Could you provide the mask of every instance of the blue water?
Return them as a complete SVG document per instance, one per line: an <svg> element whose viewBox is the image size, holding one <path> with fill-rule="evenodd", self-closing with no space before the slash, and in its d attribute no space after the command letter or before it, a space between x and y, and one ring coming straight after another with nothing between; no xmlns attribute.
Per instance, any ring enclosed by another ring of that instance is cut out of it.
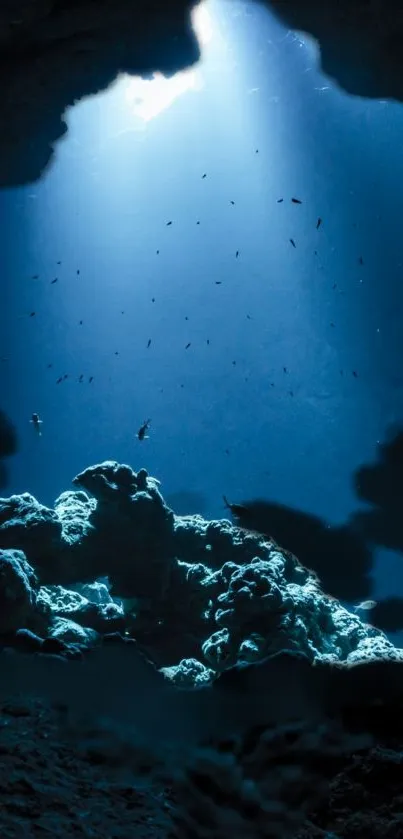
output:
<svg viewBox="0 0 403 839"><path fill-rule="evenodd" d="M3 494L28 490L49 506L83 467L110 458L144 467L161 480L163 493L179 512L200 512L207 517L223 517L222 493L236 501L261 497L318 516L330 524L341 524L359 508L352 478L359 465L374 462L390 427L403 424L402 236L403 194L401 189L403 110L400 105L350 98L318 72L313 45L289 33L261 7L211 6L212 39L205 47L196 85L146 123L127 97L127 80L68 111L68 135L56 148L54 163L38 183L0 193L2 228L2 275L6 301L0 312L1 404L17 426L19 453L9 460L9 482ZM376 553L373 596L403 595L402 556L380 548ZM140 444L135 431L150 416L150 438ZM43 434L39 439L29 421L33 410L41 415Z"/></svg>

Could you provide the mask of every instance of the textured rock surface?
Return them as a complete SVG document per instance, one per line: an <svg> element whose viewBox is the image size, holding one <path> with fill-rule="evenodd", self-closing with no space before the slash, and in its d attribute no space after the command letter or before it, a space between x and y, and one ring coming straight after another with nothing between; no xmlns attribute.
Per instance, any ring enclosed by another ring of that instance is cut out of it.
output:
<svg viewBox="0 0 403 839"><path fill-rule="evenodd" d="M350 664L376 657L401 658L401 654L382 633L354 616L321 590L317 577L275 543L223 521L206 521L200 516L177 517L165 503L156 481L143 469L136 473L128 465L107 461L82 471L73 481L80 490L61 494L50 511L28 494L0 500L0 548L25 552L20 560L31 564L40 584L34 605L47 620L46 637L84 648L95 645L104 634L119 633L137 640L170 679L182 686L203 686L220 672L236 665L258 661L284 650L302 653L311 662L345 662ZM2 630L35 628L24 620L16 626L14 616L12 624ZM100 578L108 578L110 590L100 583ZM92 601L79 591L92 592Z"/></svg>
<svg viewBox="0 0 403 839"><path fill-rule="evenodd" d="M168 75L189 66L199 58L199 48L190 23L190 13L196 3L192 0L100 0L96 4L90 0L6 0L0 7L0 89L2 106L0 120L0 184L9 186L35 181L52 158L52 147L66 132L63 112L77 100L106 88L121 71L146 76L157 70ZM401 4L394 0L266 0L265 5L280 16L288 27L312 34L320 43L322 68L348 91L365 96L403 99L402 16Z"/></svg>
<svg viewBox="0 0 403 839"><path fill-rule="evenodd" d="M25 696L0 701L0 791L1 795L0 832L6 839L51 834L66 839L81 837L124 839L133 834L140 839L250 839L362 839L402 839L402 709L378 705L370 711L359 727L353 719L314 726L306 721L262 728L252 727L226 740L217 739L186 754L169 754L164 762L162 755L147 748L136 730L116 731L109 725L74 726L64 714L57 713L42 702Z"/></svg>
<svg viewBox="0 0 403 839"><path fill-rule="evenodd" d="M27 561L22 551L14 550L0 550L0 633L13 631L30 624L34 615L37 604L37 579L33 569Z"/></svg>

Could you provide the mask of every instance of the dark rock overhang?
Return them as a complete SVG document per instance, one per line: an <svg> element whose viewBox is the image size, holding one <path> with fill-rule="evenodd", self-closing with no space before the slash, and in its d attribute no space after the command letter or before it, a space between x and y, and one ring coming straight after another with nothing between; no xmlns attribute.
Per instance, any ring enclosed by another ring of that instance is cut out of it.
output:
<svg viewBox="0 0 403 839"><path fill-rule="evenodd" d="M122 71L147 77L156 70L169 75L190 66L198 60L200 51L191 23L191 11L198 4L195 0L57 0L3 0L0 9L0 92L2 107L0 122L0 186L17 186L37 180L52 157L52 146L67 131L63 116L67 107L84 97L105 89ZM265 5L291 28L311 35L319 42L322 70L347 91L355 95L403 100L403 55L401 49L403 26L403 0L265 0Z"/></svg>

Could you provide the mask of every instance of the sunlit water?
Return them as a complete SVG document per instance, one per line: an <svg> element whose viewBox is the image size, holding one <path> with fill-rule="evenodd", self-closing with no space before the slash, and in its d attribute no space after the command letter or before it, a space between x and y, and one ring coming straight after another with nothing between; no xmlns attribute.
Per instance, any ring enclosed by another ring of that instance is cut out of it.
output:
<svg viewBox="0 0 403 839"><path fill-rule="evenodd" d="M120 78L111 89L74 107L67 113L68 135L57 147L55 162L39 183L2 194L2 217L7 218L4 266L8 302L1 314L1 369L6 408L17 424L22 449L10 464L10 492L28 490L49 505L83 467L109 457L145 468L161 480L163 492L209 517L223 517L222 493L233 499L270 498L341 524L358 505L351 477L359 464L373 460L390 424L402 422L402 264L400 184L402 107L349 98L317 71L315 46L288 32L263 9L242 4L203 6L195 23L204 50L201 64L168 80L157 74L150 80ZM403 592L402 557L380 552L376 573L376 596ZM140 445L134 433L146 417L152 417L150 439ZM28 421L33 410L43 418L43 436L38 439Z"/></svg>

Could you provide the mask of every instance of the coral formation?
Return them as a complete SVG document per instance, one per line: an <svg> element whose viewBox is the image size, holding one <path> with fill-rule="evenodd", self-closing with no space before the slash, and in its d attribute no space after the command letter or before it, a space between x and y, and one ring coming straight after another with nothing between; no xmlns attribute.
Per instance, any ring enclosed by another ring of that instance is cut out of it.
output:
<svg viewBox="0 0 403 839"><path fill-rule="evenodd" d="M143 468L136 473L127 465L107 461L82 471L72 482L81 489L61 494L52 511L27 494L0 500L0 545L20 587L18 599L22 606L7 619L7 611L3 611L2 628L10 645L10 632L20 629L37 630L41 620L45 635L75 649L95 646L103 635L113 633L135 638L169 678L180 685L195 686L211 682L220 672L238 664L255 662L284 650L302 653L311 661L355 663L373 657L401 657L399 653L381 632L363 622L322 591L317 577L274 542L234 526L225 520L209 522L198 516L176 516L165 503L156 481Z"/></svg>

